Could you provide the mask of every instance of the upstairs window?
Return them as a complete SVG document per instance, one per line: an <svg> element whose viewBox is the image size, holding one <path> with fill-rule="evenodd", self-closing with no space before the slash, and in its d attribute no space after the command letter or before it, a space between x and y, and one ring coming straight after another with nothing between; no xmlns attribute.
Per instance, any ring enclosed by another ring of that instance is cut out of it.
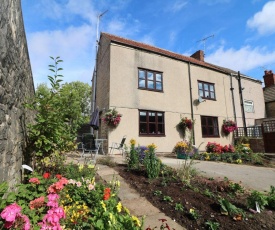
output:
<svg viewBox="0 0 275 230"><path fill-rule="evenodd" d="M162 74L163 73L154 71L142 69L138 69L138 85L139 89L144 89L156 91L163 91L163 85Z"/></svg>
<svg viewBox="0 0 275 230"><path fill-rule="evenodd" d="M154 111L150 111L140 110L139 113L139 134L142 135L164 136L165 135L164 126L165 125L164 120L164 113L162 112Z"/></svg>
<svg viewBox="0 0 275 230"><path fill-rule="evenodd" d="M219 137L218 120L218 118L217 117L205 116L201 116L201 123L202 133L202 137Z"/></svg>
<svg viewBox="0 0 275 230"><path fill-rule="evenodd" d="M215 100L216 99L215 92L214 84L213 83L203 82L199 81L198 84L199 96L205 99Z"/></svg>
<svg viewBox="0 0 275 230"><path fill-rule="evenodd" d="M245 112L252 113L254 112L254 106L253 101L245 100L244 101L244 108Z"/></svg>

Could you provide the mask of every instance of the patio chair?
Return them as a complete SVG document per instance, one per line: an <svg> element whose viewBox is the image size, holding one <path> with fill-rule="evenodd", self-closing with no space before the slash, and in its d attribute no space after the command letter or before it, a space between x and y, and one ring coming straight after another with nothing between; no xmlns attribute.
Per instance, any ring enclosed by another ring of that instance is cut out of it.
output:
<svg viewBox="0 0 275 230"><path fill-rule="evenodd" d="M87 134L82 136L82 141L79 145L79 149L83 150L82 151L80 158L82 158L84 157L85 159L91 157L91 160L95 162L98 155L98 152L100 147L100 143L98 143L96 144L94 137L92 134Z"/></svg>
<svg viewBox="0 0 275 230"><path fill-rule="evenodd" d="M115 149L120 151L123 157L124 151L124 144L126 139L126 135L125 137L124 135L120 143L117 143L113 142L111 147L109 147L110 149L110 154L113 154L113 150Z"/></svg>

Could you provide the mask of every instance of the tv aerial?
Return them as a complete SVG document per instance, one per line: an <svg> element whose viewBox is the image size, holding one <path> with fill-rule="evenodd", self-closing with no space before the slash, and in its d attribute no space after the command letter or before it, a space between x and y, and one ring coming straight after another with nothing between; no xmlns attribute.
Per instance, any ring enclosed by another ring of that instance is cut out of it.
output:
<svg viewBox="0 0 275 230"><path fill-rule="evenodd" d="M204 46L204 51L203 49L204 52L204 56L205 54L205 47L207 39L214 37L214 34L211 35L206 37L205 37L197 41L198 42L203 42Z"/></svg>

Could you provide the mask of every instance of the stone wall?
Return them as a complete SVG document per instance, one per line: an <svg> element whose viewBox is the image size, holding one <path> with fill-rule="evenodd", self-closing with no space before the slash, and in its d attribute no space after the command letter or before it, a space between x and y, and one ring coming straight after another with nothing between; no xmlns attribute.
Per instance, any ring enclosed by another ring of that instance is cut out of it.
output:
<svg viewBox="0 0 275 230"><path fill-rule="evenodd" d="M27 98L29 98L34 95L34 87L30 63L24 27L21 8L21 0L1 0L0 9L0 183L7 180L11 186L21 180L21 167L26 148L26 124L32 121L32 113L24 109L23 104Z"/></svg>

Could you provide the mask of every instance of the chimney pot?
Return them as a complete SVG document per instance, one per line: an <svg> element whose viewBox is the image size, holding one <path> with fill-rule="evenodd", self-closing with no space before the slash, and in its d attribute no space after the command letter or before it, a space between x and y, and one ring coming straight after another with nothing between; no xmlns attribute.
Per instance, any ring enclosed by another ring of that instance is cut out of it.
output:
<svg viewBox="0 0 275 230"><path fill-rule="evenodd" d="M264 78L265 88L275 85L275 74L273 74L272 70L267 71L267 70L264 71L265 75L262 77Z"/></svg>
<svg viewBox="0 0 275 230"><path fill-rule="evenodd" d="M204 61L204 51L200 50L197 51L193 54L189 57L191 57L196 59L200 61Z"/></svg>

